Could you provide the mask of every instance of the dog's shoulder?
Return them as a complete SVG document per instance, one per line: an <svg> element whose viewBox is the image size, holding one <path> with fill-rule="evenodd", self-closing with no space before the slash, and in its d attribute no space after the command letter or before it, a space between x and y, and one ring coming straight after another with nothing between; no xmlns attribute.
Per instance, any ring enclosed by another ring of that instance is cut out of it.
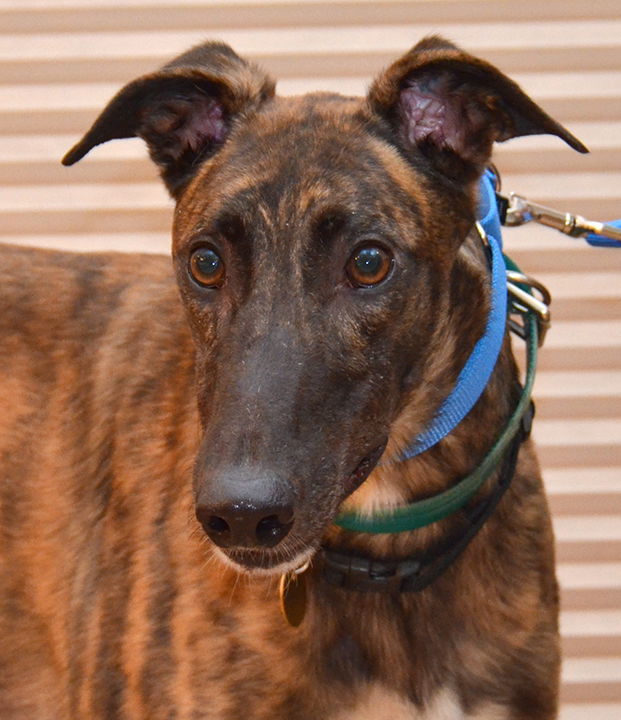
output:
<svg viewBox="0 0 621 720"><path fill-rule="evenodd" d="M26 385L56 383L55 368L80 367L90 374L104 363L111 367L126 366L128 374L136 362L136 345L141 348L140 356L147 363L158 365L166 347L165 336L172 333L176 349L188 347L190 343L178 292L170 271L170 257L150 254L110 253L82 253L6 245L0 245L0 358L5 373L16 383L19 376Z"/></svg>
<svg viewBox="0 0 621 720"><path fill-rule="evenodd" d="M15 286L27 287L29 283L40 283L42 291L51 284L79 279L85 275L124 279L128 282L135 280L145 280L158 283L173 284L170 274L170 258L165 255L142 253L104 252L79 252L38 247L32 247L15 244L0 243L0 272L3 296Z"/></svg>
<svg viewBox="0 0 621 720"><path fill-rule="evenodd" d="M169 302L176 302L176 291L170 271L170 258L158 255L121 253L81 253L5 244L0 244L0 332L24 330L33 324L42 324L40 329L45 336L60 334L65 336L84 331L83 323L90 322L91 331L100 322L93 324L94 316L101 318L119 311L121 305L131 305L130 299L135 295L151 295L161 298L165 296Z"/></svg>

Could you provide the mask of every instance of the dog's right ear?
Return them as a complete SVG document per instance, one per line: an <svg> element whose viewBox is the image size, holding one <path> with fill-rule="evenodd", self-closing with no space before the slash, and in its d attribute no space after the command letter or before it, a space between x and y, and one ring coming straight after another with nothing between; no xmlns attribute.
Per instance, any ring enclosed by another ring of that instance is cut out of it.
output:
<svg viewBox="0 0 621 720"><path fill-rule="evenodd" d="M171 195L177 198L198 167L201 161L215 152L225 141L235 120L251 112L275 93L275 83L258 68L238 57L230 47L221 43L207 43L190 50L166 65L159 71L139 78L125 86L110 102L87 133L63 158L63 165L72 165L83 157L95 146L113 139L140 136L146 141L152 159L159 166L161 175Z"/></svg>
<svg viewBox="0 0 621 720"><path fill-rule="evenodd" d="M368 102L372 111L388 122L400 147L408 154L415 152L427 158L433 167L455 180L469 182L476 180L490 159L493 143L519 136L546 133L556 135L579 152L588 152L587 148L567 130L548 115L511 80L489 63L472 56L439 36L431 36L421 41L377 78L369 91Z"/></svg>

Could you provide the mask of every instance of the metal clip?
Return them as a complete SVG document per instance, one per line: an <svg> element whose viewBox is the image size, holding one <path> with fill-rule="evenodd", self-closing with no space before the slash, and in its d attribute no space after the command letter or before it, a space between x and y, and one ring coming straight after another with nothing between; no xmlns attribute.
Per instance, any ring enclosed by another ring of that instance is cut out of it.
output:
<svg viewBox="0 0 621 720"><path fill-rule="evenodd" d="M530 201L525 198L514 193L510 193L508 198L504 198L508 203L505 222L506 226L518 226L533 221L555 229L571 237L577 238L592 235L602 236L616 243L621 243L621 229L604 223L591 221L579 215L557 211Z"/></svg>
<svg viewBox="0 0 621 720"><path fill-rule="evenodd" d="M510 329L523 339L526 339L526 328L524 318L526 314L533 312L536 316L538 329L538 343L541 347L551 323L551 317L549 307L551 300L551 294L543 284L534 278L517 271L506 269L507 289L512 299L510 306L510 313L515 317L509 317L508 322ZM489 241L487 235L481 223L477 221L475 227L485 247L489 247ZM515 318L516 314L522 317L522 322ZM537 292L539 297L533 294L533 290Z"/></svg>
<svg viewBox="0 0 621 720"><path fill-rule="evenodd" d="M535 279L522 273L507 269L507 288L512 299L511 308L512 313L522 316L533 311L537 319L539 347L543 345L546 333L551 323L551 316L549 306L551 302L551 296L547 288L541 283ZM526 335L525 325L513 317L509 317L509 325L511 330L524 339ZM538 293L539 297L532 293L533 289ZM527 286L526 291L522 286Z"/></svg>

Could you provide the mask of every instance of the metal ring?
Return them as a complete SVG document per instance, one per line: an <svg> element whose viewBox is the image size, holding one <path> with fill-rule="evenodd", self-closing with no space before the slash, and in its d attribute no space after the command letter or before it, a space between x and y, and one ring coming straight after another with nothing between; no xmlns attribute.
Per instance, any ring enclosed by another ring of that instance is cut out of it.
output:
<svg viewBox="0 0 621 720"><path fill-rule="evenodd" d="M511 270L507 270L507 280L513 283L526 285L538 291L541 296L541 301L548 306L551 302L551 295L546 286L534 278L523 273Z"/></svg>

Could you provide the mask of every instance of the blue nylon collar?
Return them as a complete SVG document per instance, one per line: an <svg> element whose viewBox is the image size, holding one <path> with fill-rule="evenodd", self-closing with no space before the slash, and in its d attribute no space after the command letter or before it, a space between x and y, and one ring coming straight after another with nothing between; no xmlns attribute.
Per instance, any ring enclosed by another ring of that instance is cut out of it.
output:
<svg viewBox="0 0 621 720"><path fill-rule="evenodd" d="M451 432L470 411L481 395L489 380L497 361L503 342L506 330L507 312L507 294L506 273L501 244L501 229L496 200L492 173L488 170L480 180L478 214L480 223L486 233L491 251L491 286L490 309L484 333L475 345L471 354L461 371L454 388L444 402L426 430L421 433L402 454L402 459L410 459L430 448Z"/></svg>

